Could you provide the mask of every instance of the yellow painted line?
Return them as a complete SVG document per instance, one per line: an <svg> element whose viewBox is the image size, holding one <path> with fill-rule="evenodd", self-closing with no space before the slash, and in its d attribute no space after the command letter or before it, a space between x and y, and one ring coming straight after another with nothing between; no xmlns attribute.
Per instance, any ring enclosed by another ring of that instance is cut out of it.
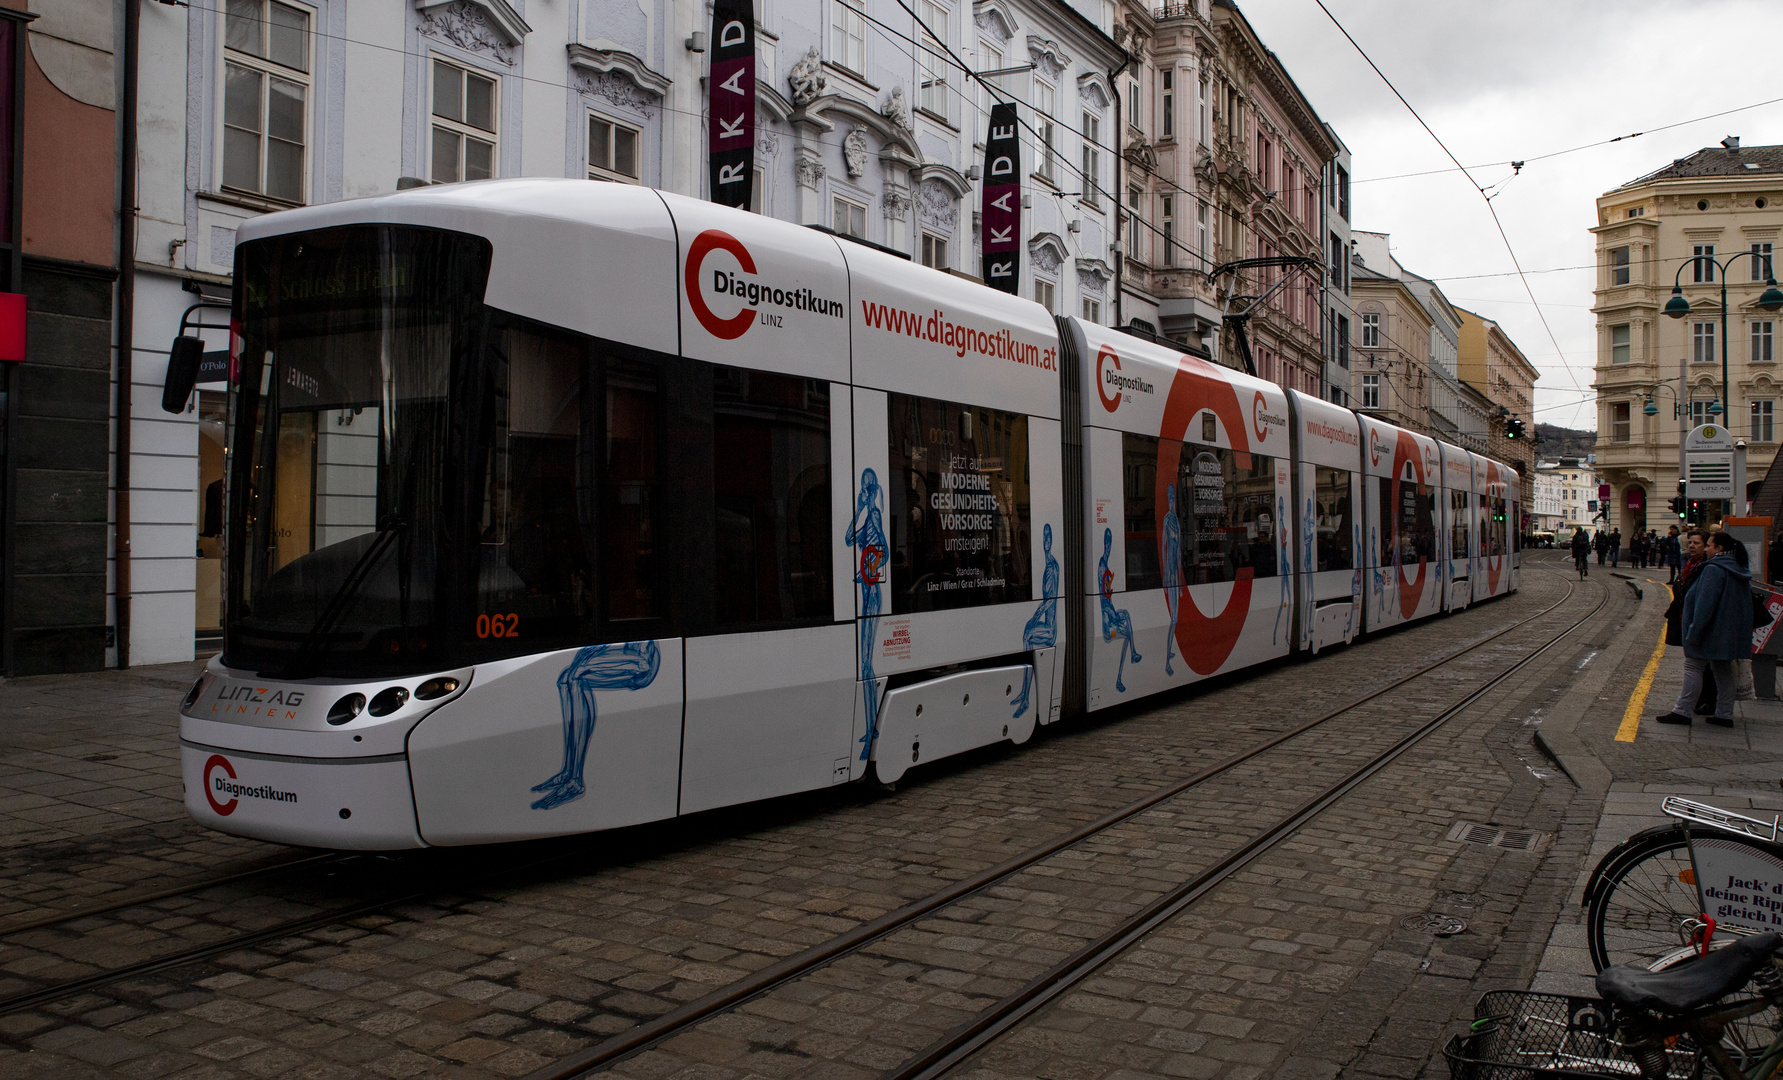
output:
<svg viewBox="0 0 1783 1080"><path fill-rule="evenodd" d="M1666 649L1665 635L1666 627L1662 625L1658 641L1632 693L1617 733L1615 742L1632 742L1636 739L1642 715L1657 669Z"/></svg>

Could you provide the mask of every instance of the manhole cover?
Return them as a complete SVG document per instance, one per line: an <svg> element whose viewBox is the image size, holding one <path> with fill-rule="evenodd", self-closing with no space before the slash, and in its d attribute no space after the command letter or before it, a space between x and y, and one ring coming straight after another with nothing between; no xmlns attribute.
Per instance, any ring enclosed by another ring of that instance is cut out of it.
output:
<svg viewBox="0 0 1783 1080"><path fill-rule="evenodd" d="M1466 922L1459 918L1451 915L1438 913L1423 913L1405 917L1401 922L1401 929L1438 936L1453 936L1466 930Z"/></svg>

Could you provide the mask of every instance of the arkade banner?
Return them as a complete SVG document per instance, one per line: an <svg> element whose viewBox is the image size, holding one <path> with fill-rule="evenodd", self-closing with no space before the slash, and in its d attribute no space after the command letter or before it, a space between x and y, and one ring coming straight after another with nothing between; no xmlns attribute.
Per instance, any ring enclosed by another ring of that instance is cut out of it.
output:
<svg viewBox="0 0 1783 1080"><path fill-rule="evenodd" d="M710 188L711 202L748 210L752 197L756 102L756 60L753 0L715 0L713 12L708 110Z"/></svg>
<svg viewBox="0 0 1783 1080"><path fill-rule="evenodd" d="M982 277L987 285L1013 295L1019 292L1019 263L1021 228L1021 171L1016 106L1012 103L999 103L991 111L985 157L981 222Z"/></svg>

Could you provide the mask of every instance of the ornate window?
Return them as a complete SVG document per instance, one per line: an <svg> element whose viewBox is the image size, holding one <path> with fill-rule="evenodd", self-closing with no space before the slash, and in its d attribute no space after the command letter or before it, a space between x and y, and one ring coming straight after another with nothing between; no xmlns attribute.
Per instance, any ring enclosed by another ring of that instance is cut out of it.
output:
<svg viewBox="0 0 1783 1080"><path fill-rule="evenodd" d="M1099 203L1098 195L1101 159L1099 118L1087 110L1082 112L1082 172L1081 198L1088 205L1095 206Z"/></svg>
<svg viewBox="0 0 1783 1080"><path fill-rule="evenodd" d="M222 186L297 204L304 200L307 116L310 76L310 14L305 10L273 0L228 0L225 11L222 165Z"/></svg>
<svg viewBox="0 0 1783 1080"><path fill-rule="evenodd" d="M495 79L435 58L433 68L431 147L431 179L436 183L492 178L495 174L497 111L497 85Z"/></svg>
<svg viewBox="0 0 1783 1080"><path fill-rule="evenodd" d="M1716 360L1715 351L1716 323L1712 321L1698 321L1692 323L1692 363L1712 363Z"/></svg>
<svg viewBox="0 0 1783 1080"><path fill-rule="evenodd" d="M864 56L866 29L862 0L832 0L832 21L831 60L855 73L865 72Z"/></svg>
<svg viewBox="0 0 1783 1080"><path fill-rule="evenodd" d="M947 9L931 0L923 0L921 11L924 30L921 44L918 48L918 58L921 74L918 104L921 109L945 120L950 117L950 100L948 47L950 43L949 24L950 14Z"/></svg>
<svg viewBox="0 0 1783 1080"><path fill-rule="evenodd" d="M1750 325L1750 363L1774 363L1774 320L1755 320Z"/></svg>
<svg viewBox="0 0 1783 1080"><path fill-rule="evenodd" d="M865 239L865 207L861 204L840 196L834 196L833 201L833 216L832 227L836 232L861 239Z"/></svg>
<svg viewBox="0 0 1783 1080"><path fill-rule="evenodd" d="M639 179L639 164L642 135L636 127L597 114L589 113L588 172L589 179L637 183Z"/></svg>
<svg viewBox="0 0 1783 1080"><path fill-rule="evenodd" d="M1050 313L1056 313L1056 288L1055 283L1037 278L1034 282L1034 300L1042 306Z"/></svg>
<svg viewBox="0 0 1783 1080"><path fill-rule="evenodd" d="M948 242L946 238L924 231L922 235L921 261L923 266L944 270L949 267L948 250Z"/></svg>
<svg viewBox="0 0 1783 1080"><path fill-rule="evenodd" d="M1630 359L1631 343L1631 328L1629 324L1621 324L1610 327L1611 351L1612 364L1627 364Z"/></svg>

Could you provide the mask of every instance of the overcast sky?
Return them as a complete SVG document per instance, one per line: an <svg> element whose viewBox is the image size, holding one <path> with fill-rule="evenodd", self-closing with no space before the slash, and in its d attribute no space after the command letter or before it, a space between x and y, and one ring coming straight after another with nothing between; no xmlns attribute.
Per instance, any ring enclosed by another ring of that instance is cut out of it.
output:
<svg viewBox="0 0 1783 1080"><path fill-rule="evenodd" d="M1393 0L1324 0L1330 9L1464 165L1526 160L1522 173L1499 189L1493 203L1555 338L1550 341L1483 200L1312 0L1238 0L1240 9L1353 154L1352 222L1356 228L1391 233L1394 256L1408 269L1437 280L1451 301L1498 321L1539 371L1536 421L1595 429L1595 409L1588 394L1595 360L1595 318L1591 315L1596 196L1732 134L1748 146L1783 143L1783 102L1658 131L1653 129L1783 96L1771 52L1783 35L1783 4L1774 2L1512 0L1488 4ZM1509 165L1488 165L1471 173L1488 188L1513 175ZM1539 156L1638 132L1649 134L1544 160ZM1448 173L1399 179L1375 179L1442 168Z"/></svg>

